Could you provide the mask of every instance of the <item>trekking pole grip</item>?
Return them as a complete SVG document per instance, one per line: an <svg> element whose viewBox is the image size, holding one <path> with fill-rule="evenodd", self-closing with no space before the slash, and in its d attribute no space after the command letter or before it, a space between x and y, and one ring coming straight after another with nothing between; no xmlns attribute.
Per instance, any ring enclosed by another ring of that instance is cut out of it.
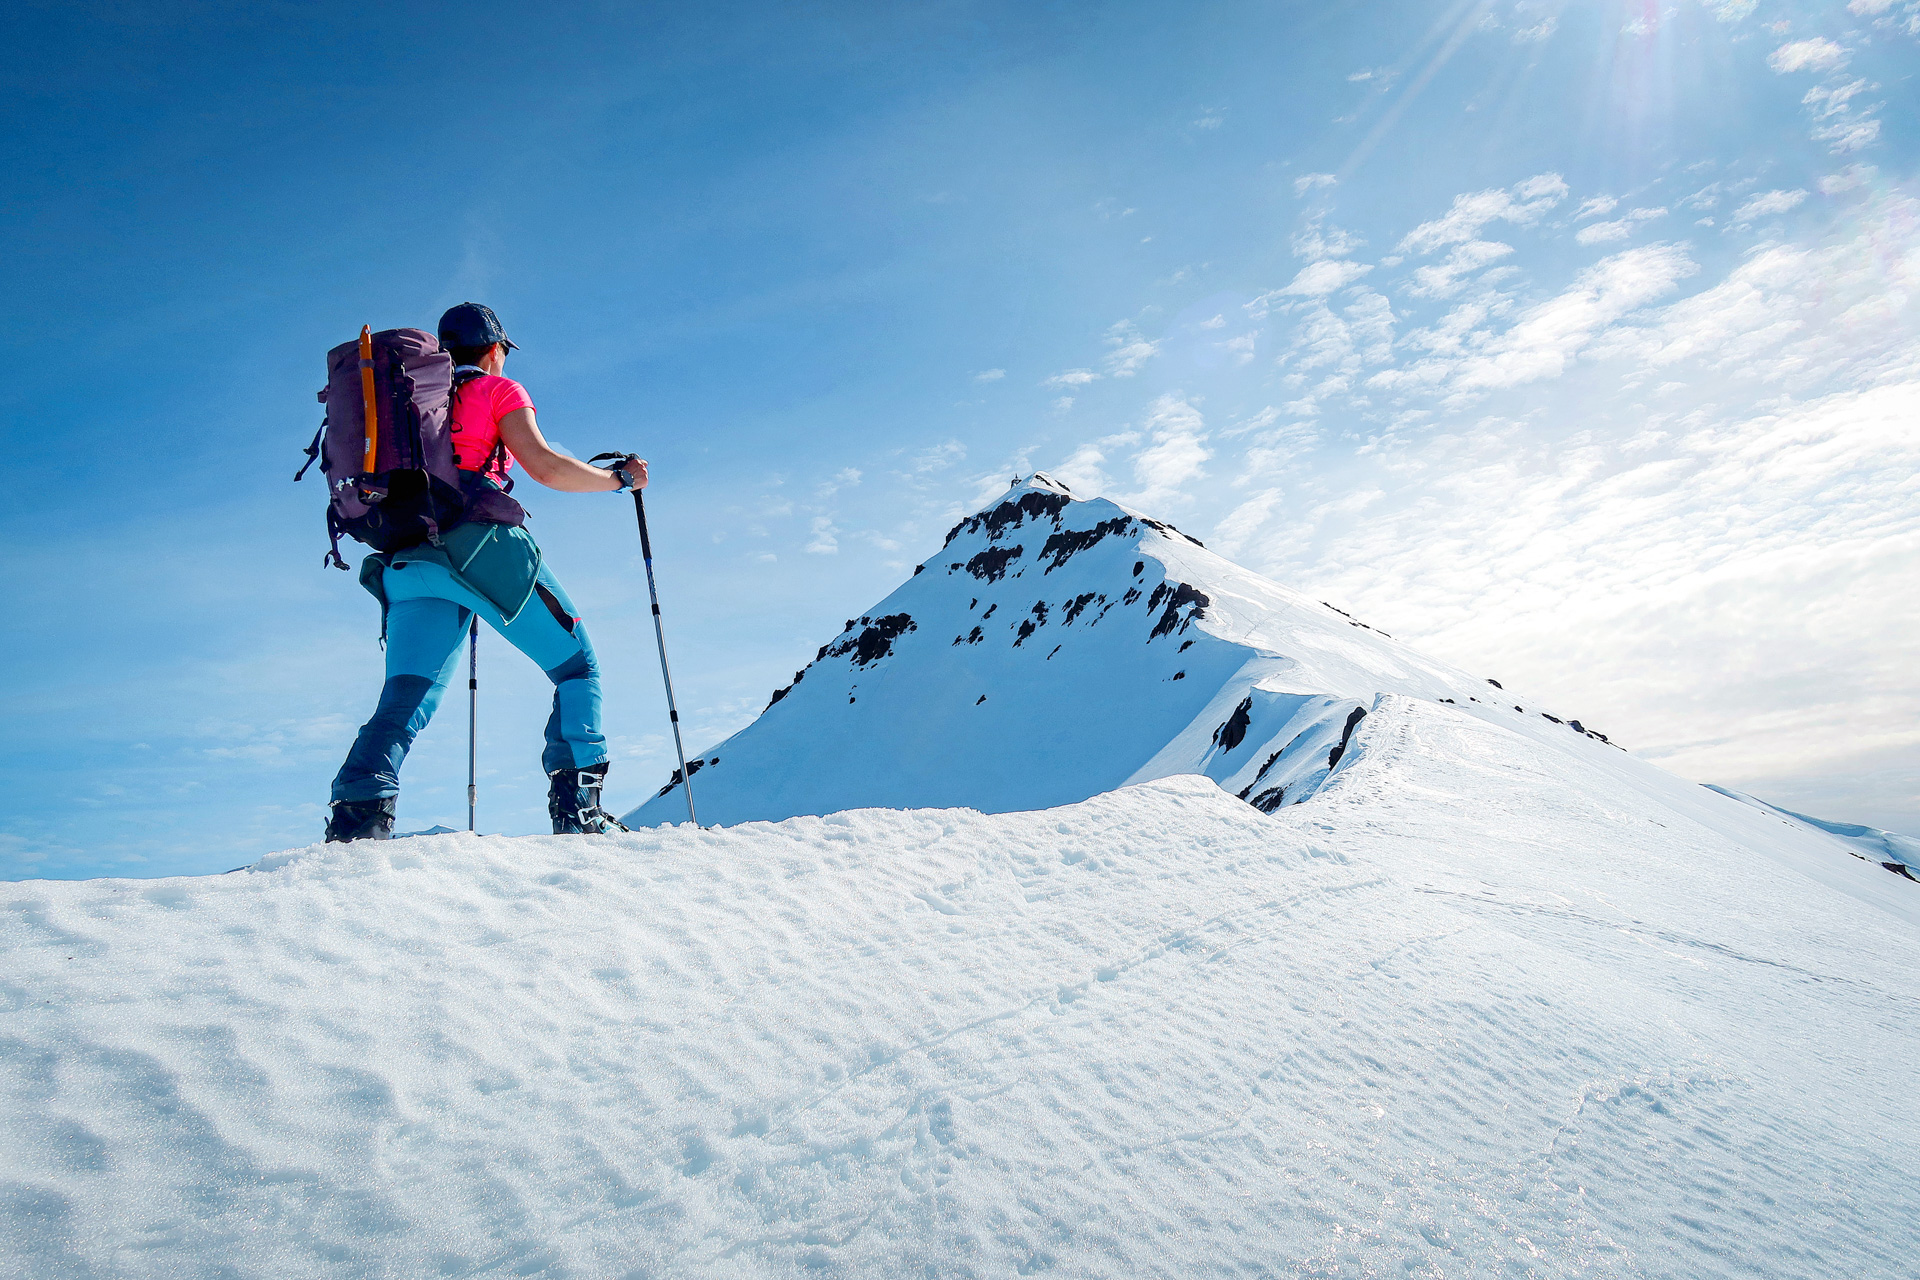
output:
<svg viewBox="0 0 1920 1280"><path fill-rule="evenodd" d="M651 550L649 533L641 490L635 488L632 492L643 552L643 558L650 565L653 558Z"/></svg>

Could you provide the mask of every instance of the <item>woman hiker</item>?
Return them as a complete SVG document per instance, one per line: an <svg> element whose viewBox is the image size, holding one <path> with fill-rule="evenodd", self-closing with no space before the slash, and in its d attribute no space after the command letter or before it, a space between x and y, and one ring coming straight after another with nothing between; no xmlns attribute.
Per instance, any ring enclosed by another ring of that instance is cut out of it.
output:
<svg viewBox="0 0 1920 1280"><path fill-rule="evenodd" d="M376 711L363 727L333 783L326 841L391 837L402 762L419 732L427 725L457 668L462 641L475 614L543 669L556 688L542 763L550 779L549 809L555 834L625 830L599 803L609 758L601 725L601 691L595 654L583 622L521 523L525 513L509 495L508 473L516 459L537 482L563 492L624 492L647 485L647 462L631 455L609 470L554 452L537 426L533 403L521 384L502 376L506 352L515 348L490 307L463 302L440 317L438 339L456 363L449 429L467 503L466 519L442 535L442 544L367 556L360 580L383 604L387 674Z"/></svg>

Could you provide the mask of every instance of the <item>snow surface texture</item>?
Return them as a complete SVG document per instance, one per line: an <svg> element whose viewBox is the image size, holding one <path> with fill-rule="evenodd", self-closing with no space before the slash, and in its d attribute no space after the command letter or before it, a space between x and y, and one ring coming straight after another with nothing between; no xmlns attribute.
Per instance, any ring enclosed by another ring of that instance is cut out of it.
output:
<svg viewBox="0 0 1920 1280"><path fill-rule="evenodd" d="M1829 836L1663 774L1571 733L1564 749L1440 703L1385 697L1315 801L1264 814L1200 777L1168 778L1044 812L863 811L704 831L685 826L607 837L438 837L302 849L226 877L14 884L0 943L0 1274L11 1276L1298 1276L1909 1277L1920 1248L1920 1132L1910 1088L1920 1049L1920 887L1834 849Z"/></svg>
<svg viewBox="0 0 1920 1280"><path fill-rule="evenodd" d="M830 642L753 724L689 762L700 819L721 825L862 807L963 806L1000 813L1070 803L1135 781L1202 773L1266 811L1305 801L1327 780L1342 743L1383 691L1452 702L1492 718L1531 718L1565 739L1591 732L1522 708L1496 684L1440 664L1339 611L1225 560L1171 527L1102 499L1081 500L1041 473L955 527L944 547L902 586ZM665 789L625 817L631 827L686 820L687 809L676 774Z"/></svg>
<svg viewBox="0 0 1920 1280"><path fill-rule="evenodd" d="M827 649L765 717L704 758L702 814L742 825L519 840L452 834L294 850L225 877L13 884L0 935L0 1277L842 1276L1283 1276L1908 1277L1920 1248L1920 1128L1911 1099L1920 1046L1920 886L1906 877L1898 836L1841 830L1689 784L1110 504L1079 503L1040 478L959 528L940 558ZM860 802L897 806L747 822ZM674 817L675 791L640 812Z"/></svg>

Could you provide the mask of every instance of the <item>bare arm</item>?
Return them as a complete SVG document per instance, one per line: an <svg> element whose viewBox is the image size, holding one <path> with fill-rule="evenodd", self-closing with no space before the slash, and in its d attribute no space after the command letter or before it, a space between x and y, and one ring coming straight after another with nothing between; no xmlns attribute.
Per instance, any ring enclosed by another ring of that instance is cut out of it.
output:
<svg viewBox="0 0 1920 1280"><path fill-rule="evenodd" d="M514 410L499 420L499 432L506 447L534 480L548 487L565 492L608 492L617 488L617 481L610 472L554 451L541 433L531 408ZM636 457L629 457L623 467L632 476L636 488L644 488L647 482L647 463Z"/></svg>

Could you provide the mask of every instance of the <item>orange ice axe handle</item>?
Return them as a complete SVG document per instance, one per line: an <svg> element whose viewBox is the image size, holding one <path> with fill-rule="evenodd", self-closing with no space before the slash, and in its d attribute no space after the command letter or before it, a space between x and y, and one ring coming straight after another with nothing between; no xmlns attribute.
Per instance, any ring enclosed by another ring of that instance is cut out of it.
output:
<svg viewBox="0 0 1920 1280"><path fill-rule="evenodd" d="M372 341L369 326L363 326L360 342L360 365L366 432L363 474L369 478L375 473L377 458L377 412Z"/></svg>

